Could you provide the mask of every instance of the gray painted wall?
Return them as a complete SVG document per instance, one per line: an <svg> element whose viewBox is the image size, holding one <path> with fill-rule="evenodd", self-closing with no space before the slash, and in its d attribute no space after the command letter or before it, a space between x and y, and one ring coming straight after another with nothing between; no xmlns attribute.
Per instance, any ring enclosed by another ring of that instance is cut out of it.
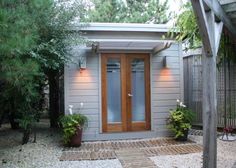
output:
<svg viewBox="0 0 236 168"><path fill-rule="evenodd" d="M177 98L183 100L183 81L182 48L180 43L173 43L171 47L155 55L151 56L150 62L151 76L151 110L152 126L151 131L122 133L101 133L101 93L100 95L101 87L100 62L100 56L89 51L82 53L87 55L87 67L85 71L80 72L75 64L71 64L65 67L65 112L68 113L68 105L74 105L73 112L79 112L86 115L89 120L88 128L84 131L83 140L98 140L117 139L140 138L148 137L146 138L168 136L170 132L166 129L166 119L169 113L169 109L175 108ZM162 60L165 55L167 58L167 64L168 68L162 68ZM81 101L84 103L83 108L79 110ZM77 55L76 53L80 49L75 48L75 60Z"/></svg>

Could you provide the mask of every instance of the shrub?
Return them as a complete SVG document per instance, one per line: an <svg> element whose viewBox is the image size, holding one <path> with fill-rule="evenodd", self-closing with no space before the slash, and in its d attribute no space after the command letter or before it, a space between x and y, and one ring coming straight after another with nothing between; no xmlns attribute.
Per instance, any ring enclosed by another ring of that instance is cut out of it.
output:
<svg viewBox="0 0 236 168"><path fill-rule="evenodd" d="M191 128L191 124L194 118L194 113L189 109L181 102L180 103L178 99L177 101L177 105L176 109L172 110L170 110L170 115L168 119L167 120L167 127L175 133L175 138L183 137L185 132Z"/></svg>

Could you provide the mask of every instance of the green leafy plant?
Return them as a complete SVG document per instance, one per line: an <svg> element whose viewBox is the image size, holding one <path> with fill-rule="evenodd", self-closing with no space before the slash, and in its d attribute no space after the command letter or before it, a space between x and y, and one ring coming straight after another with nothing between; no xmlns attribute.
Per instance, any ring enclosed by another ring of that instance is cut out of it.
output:
<svg viewBox="0 0 236 168"><path fill-rule="evenodd" d="M190 49L194 49L198 48L202 46L201 39L199 31L199 28L196 21L196 18L193 11L192 7L191 2L187 2L182 5L182 6L179 14L175 16L175 23L171 29L168 33L168 37L174 38L178 41L185 41L185 44L184 49L186 50Z"/></svg>
<svg viewBox="0 0 236 168"><path fill-rule="evenodd" d="M80 129L87 127L88 120L87 117L81 114L73 114L71 115L66 115L61 117L60 119L60 123L63 129L63 133L64 133L63 137L64 141L65 144L69 144L71 138L75 135L77 128L81 128Z"/></svg>
<svg viewBox="0 0 236 168"><path fill-rule="evenodd" d="M191 110L186 107L183 103L178 100L177 101L177 105L176 109L172 110L170 110L170 115L168 119L167 120L167 127L175 133L175 138L183 137L185 132L191 128L191 124L193 120L195 115L194 114Z"/></svg>

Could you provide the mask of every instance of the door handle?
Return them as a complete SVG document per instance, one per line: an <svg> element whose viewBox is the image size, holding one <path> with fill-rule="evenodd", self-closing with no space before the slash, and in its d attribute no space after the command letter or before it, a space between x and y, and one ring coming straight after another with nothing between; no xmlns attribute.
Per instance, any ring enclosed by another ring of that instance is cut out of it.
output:
<svg viewBox="0 0 236 168"><path fill-rule="evenodd" d="M133 97L133 95L129 93L128 94L129 97Z"/></svg>

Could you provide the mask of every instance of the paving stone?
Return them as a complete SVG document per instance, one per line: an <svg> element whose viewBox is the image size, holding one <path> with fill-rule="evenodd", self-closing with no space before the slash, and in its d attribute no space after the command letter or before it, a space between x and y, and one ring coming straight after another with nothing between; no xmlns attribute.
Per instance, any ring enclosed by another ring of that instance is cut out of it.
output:
<svg viewBox="0 0 236 168"><path fill-rule="evenodd" d="M142 167L151 168L157 166L148 157L160 155L171 155L191 153L200 152L202 151L202 146L198 145L191 141L183 142L178 142L173 139L169 138L163 138L161 139L144 139L140 140L118 141L110 141L92 142L88 142L82 143L81 147L77 148L74 147L70 148L64 148L61 157L59 158L61 161L90 160L96 160L115 159L119 159L123 167L136 168Z"/></svg>
<svg viewBox="0 0 236 168"><path fill-rule="evenodd" d="M148 158L145 155L140 149L132 150L127 150L129 149L125 150L116 151L117 158L118 158L124 168L137 168L148 167L152 167L156 165Z"/></svg>
<svg viewBox="0 0 236 168"><path fill-rule="evenodd" d="M173 155L180 154L195 153L200 152L202 151L202 147L199 145L193 144L195 145L183 145L173 146L161 147L149 148L141 149L143 153L145 153L146 156L149 157L160 155Z"/></svg>

